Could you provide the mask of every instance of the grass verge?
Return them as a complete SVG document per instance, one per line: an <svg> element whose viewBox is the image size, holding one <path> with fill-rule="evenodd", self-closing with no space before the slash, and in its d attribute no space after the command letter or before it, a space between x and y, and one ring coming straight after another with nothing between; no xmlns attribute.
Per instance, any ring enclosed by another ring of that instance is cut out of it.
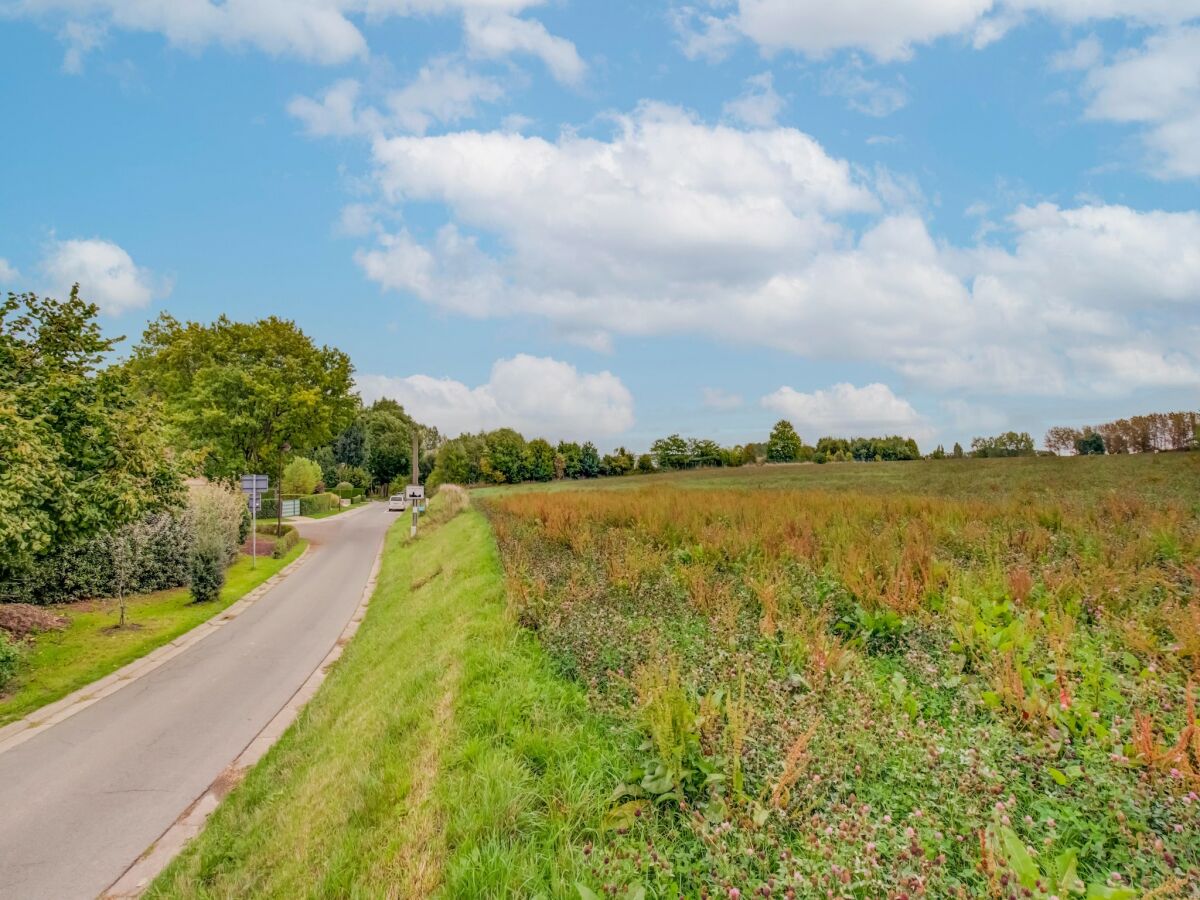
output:
<svg viewBox="0 0 1200 900"><path fill-rule="evenodd" d="M410 543L405 522L390 530L378 586L363 626L323 688L279 742L215 812L206 829L150 888L149 897L317 896L322 897L493 897L574 896L586 862L582 847L598 837L599 822L621 763L611 724L590 713L582 691L556 677L541 649L506 616L502 568L491 530L478 512L468 511L433 528L438 516L427 517L421 537Z"/></svg>
<svg viewBox="0 0 1200 900"><path fill-rule="evenodd" d="M114 631L118 617L116 600L90 601L55 610L71 618L66 630L38 634L24 654L19 672L9 687L10 692L0 699L0 725L14 721L87 685L140 658L218 614L296 559L308 544L302 541L282 559L259 557L257 566L251 569L250 558L244 556L228 569L225 585L217 602L193 603L186 587L128 598L128 621L131 627Z"/></svg>

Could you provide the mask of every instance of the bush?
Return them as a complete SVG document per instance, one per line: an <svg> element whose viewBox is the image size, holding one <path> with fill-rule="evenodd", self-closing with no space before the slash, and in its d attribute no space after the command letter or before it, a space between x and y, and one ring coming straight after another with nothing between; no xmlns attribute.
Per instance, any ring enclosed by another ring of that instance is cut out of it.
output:
<svg viewBox="0 0 1200 900"><path fill-rule="evenodd" d="M340 482L333 491L340 498L355 501L364 496L364 490L347 482Z"/></svg>
<svg viewBox="0 0 1200 900"><path fill-rule="evenodd" d="M290 461L284 469L282 477L281 488L282 493L286 495L305 495L312 494L322 479L322 473L319 465L314 461L301 457L296 457Z"/></svg>
<svg viewBox="0 0 1200 900"><path fill-rule="evenodd" d="M242 529L243 511L246 505L242 495L219 485L208 484L192 488L189 494L189 515L194 525L196 548L219 553L224 565L229 565L236 559L243 535Z"/></svg>
<svg viewBox="0 0 1200 900"><path fill-rule="evenodd" d="M308 516L339 508L341 504L341 499L337 494L329 492L300 498L300 514Z"/></svg>
<svg viewBox="0 0 1200 900"><path fill-rule="evenodd" d="M282 525L280 530L273 524L260 524L257 529L259 534L270 536L275 541L272 554L273 558L279 559L286 555L299 541L299 535L293 525Z"/></svg>
<svg viewBox="0 0 1200 900"><path fill-rule="evenodd" d="M112 550L115 543L110 533L85 542L61 548L44 559L26 574L22 581L0 585L0 602L23 602L40 605L63 603L86 598L111 597L114 587ZM122 530L136 535L131 579L126 586L126 592L143 593L177 587L188 584L191 551L194 541L194 529L190 518L181 508L151 515L141 522L125 526Z"/></svg>
<svg viewBox="0 0 1200 900"><path fill-rule="evenodd" d="M17 643L11 640L5 632L0 631L0 690L2 690L15 674L21 658L21 651Z"/></svg>
<svg viewBox="0 0 1200 900"><path fill-rule="evenodd" d="M226 548L221 542L210 537L198 543L193 553L191 563L191 577L190 586L194 602L207 602L217 599L225 581L226 559Z"/></svg>

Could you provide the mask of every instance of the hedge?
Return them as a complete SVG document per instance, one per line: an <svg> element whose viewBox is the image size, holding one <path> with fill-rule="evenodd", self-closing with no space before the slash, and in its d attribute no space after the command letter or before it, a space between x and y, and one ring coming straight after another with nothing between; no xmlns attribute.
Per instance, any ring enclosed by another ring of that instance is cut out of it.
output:
<svg viewBox="0 0 1200 900"><path fill-rule="evenodd" d="M299 541L299 535L294 526L285 524L281 526L282 531L277 531L277 526L273 523L258 524L257 532L272 538L275 542L272 554L273 558L279 559L286 555Z"/></svg>
<svg viewBox="0 0 1200 900"><path fill-rule="evenodd" d="M113 594L113 576L112 539L104 535L89 541L59 549L40 561L20 580L0 585L0 602L23 602L40 605L70 602L78 599L107 597ZM185 510L179 509L159 513L148 517L141 529L141 542L135 547L130 582L126 587L126 593L144 593L183 586L189 583L191 554L195 542L193 525ZM140 526L126 526L131 530Z"/></svg>
<svg viewBox="0 0 1200 900"><path fill-rule="evenodd" d="M297 498L283 498L286 500L299 499L299 515L308 516L338 508L340 507L341 499L336 493L329 492L318 494L308 495ZM258 515L259 520L274 519L277 515L277 509L274 498L264 498L261 502L261 506Z"/></svg>
<svg viewBox="0 0 1200 900"><path fill-rule="evenodd" d="M21 658L21 652L16 642L10 639L5 631L0 631L0 691L15 674Z"/></svg>

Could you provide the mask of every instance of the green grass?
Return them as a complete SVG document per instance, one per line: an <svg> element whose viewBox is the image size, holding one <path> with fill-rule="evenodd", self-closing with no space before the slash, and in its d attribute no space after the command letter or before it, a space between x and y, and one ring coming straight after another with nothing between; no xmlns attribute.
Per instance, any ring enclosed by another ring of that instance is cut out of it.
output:
<svg viewBox="0 0 1200 900"><path fill-rule="evenodd" d="M470 510L438 526L435 504L416 542L408 541L406 522L390 530L378 587L363 626L326 683L289 731L217 810L205 830L150 888L149 897L488 897L577 896L573 883L584 874L583 844L598 837L598 824L618 771L625 735L589 711L583 691L556 678L540 648L506 616L502 569L490 528L479 514Z"/></svg>
<svg viewBox="0 0 1200 900"><path fill-rule="evenodd" d="M339 507L331 509L307 515L305 518L312 519L322 519L334 516L350 510L352 507Z"/></svg>
<svg viewBox="0 0 1200 900"><path fill-rule="evenodd" d="M302 541L282 559L259 557L256 568L251 568L249 557L243 557L227 570L227 581L216 603L193 603L186 587L128 598L127 621L134 627L112 630L119 618L116 600L95 601L61 610L71 620L66 630L39 634L24 655L19 673L9 687L9 693L0 699L0 725L16 720L87 685L158 648L218 614L298 557L307 544Z"/></svg>
<svg viewBox="0 0 1200 900"><path fill-rule="evenodd" d="M933 460L879 463L773 464L726 469L703 469L608 478L474 488L471 495L498 496L514 492L535 491L638 489L653 485L669 485L685 488L742 490L749 489L785 489L859 492L877 494L905 493L960 499L1001 500L1016 497L1033 500L1091 498L1102 493L1116 491L1134 493L1146 498L1185 502L1200 514L1200 452L1087 457Z"/></svg>

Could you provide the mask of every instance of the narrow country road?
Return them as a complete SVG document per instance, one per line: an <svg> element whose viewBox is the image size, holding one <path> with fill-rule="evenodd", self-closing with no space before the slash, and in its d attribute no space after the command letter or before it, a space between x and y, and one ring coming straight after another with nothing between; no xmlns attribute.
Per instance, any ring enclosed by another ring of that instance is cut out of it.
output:
<svg viewBox="0 0 1200 900"><path fill-rule="evenodd" d="M386 527L396 519L379 503L367 509L304 524L302 532L316 544L305 563L232 621L164 665L59 724L0 755L0 898L18 900L90 900L108 887L226 768L283 706L325 657L358 605Z"/></svg>

